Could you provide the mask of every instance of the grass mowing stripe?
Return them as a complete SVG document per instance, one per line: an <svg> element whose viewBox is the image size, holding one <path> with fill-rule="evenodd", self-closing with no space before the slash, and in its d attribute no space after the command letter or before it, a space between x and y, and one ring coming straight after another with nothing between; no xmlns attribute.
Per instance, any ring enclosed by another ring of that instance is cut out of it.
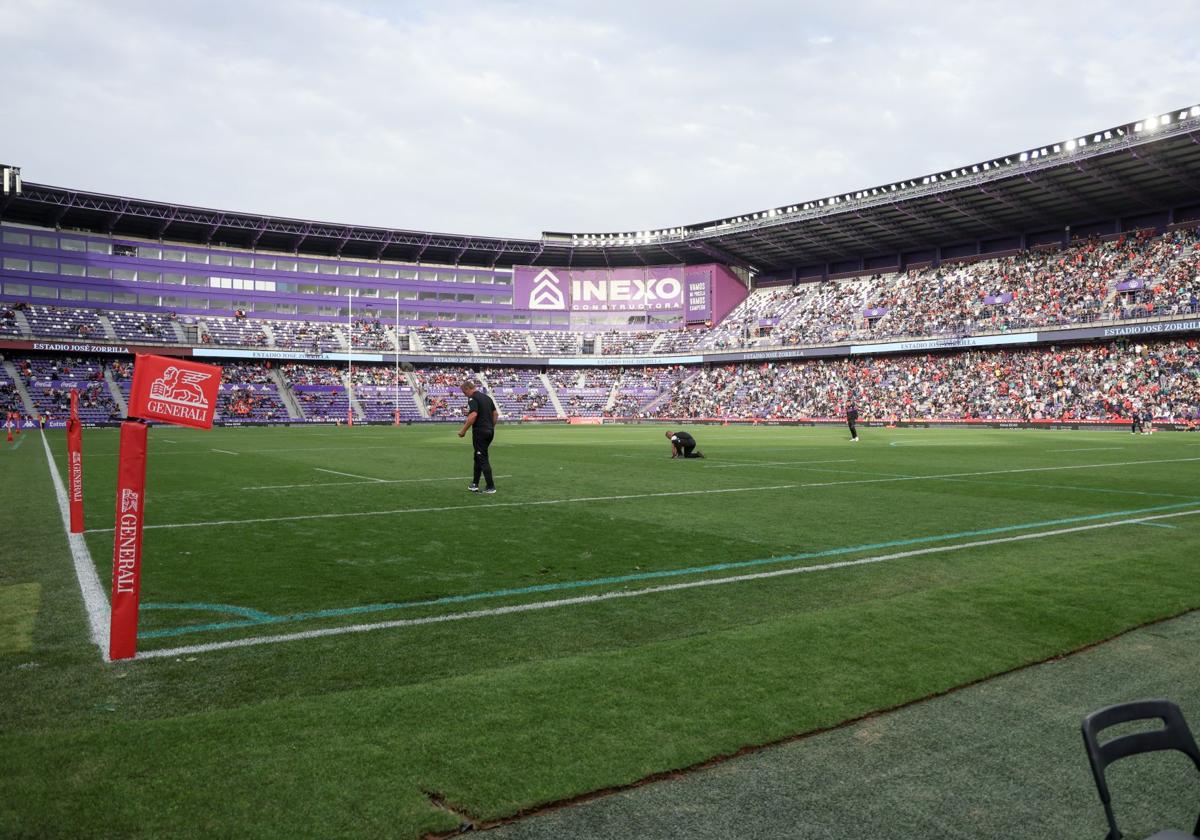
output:
<svg viewBox="0 0 1200 840"><path fill-rule="evenodd" d="M224 520L146 525L144 530L255 524L278 522L444 512L471 509L530 507L603 501L617 501L650 498L793 489L907 481L938 480L1004 474L1069 470L1200 461L1199 457L1023 468L933 475L899 476L828 482L799 483L767 486L586 497L474 505L470 504L423 508L407 508L376 511L358 511L256 518L236 520ZM106 533L114 529L91 529L87 533Z"/></svg>
<svg viewBox="0 0 1200 840"><path fill-rule="evenodd" d="M808 560L967 538L987 536L1015 531L1088 522L1112 517L1173 511L1200 503L1200 498L1188 502L1002 526L828 549L817 551L675 569L644 572L600 578L552 583L451 596L419 601L376 604L304 612L280 616L240 607L219 604L163 605L143 604L145 609L192 609L247 614L247 620L182 626L141 632L139 638L163 638L271 624L335 618L396 610L466 603L481 600L635 582L756 567L803 560ZM806 569L819 570L837 566L813 566Z"/></svg>
<svg viewBox="0 0 1200 840"><path fill-rule="evenodd" d="M136 659L162 658L237 648L385 629L426 625L588 604L660 593L860 566L930 554L1030 540L1132 524L1146 524L1152 520L1200 514L1200 508L1146 517L1085 525L1042 532L928 548L813 566L805 566L720 578L713 578L634 590L618 591L558 600L535 602L460 613L346 626L278 635L248 638L158 650L139 652Z"/></svg>
<svg viewBox="0 0 1200 840"><path fill-rule="evenodd" d="M110 608L104 590L101 585L89 550L82 534L73 534L70 530L70 515L67 494L55 463L44 430L41 437L63 524L89 623L91 640L99 649L103 658L108 660L109 622Z"/></svg>
<svg viewBox="0 0 1200 840"><path fill-rule="evenodd" d="M144 526L144 530L255 524L278 522L394 515L465 510L477 510L497 508L530 507L602 501L614 501L661 497L670 497L792 489L801 486L796 484L680 491L589 497L482 504L468 504L421 508L407 508L376 511L356 511L340 513L312 514L263 518L149 525ZM87 533L98 533L113 532L109 529L92 529Z"/></svg>

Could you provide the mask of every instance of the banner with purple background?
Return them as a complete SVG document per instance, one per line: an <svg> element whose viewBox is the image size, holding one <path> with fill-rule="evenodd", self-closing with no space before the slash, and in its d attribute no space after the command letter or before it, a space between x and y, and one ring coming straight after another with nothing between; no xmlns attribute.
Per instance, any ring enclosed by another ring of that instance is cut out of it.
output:
<svg viewBox="0 0 1200 840"><path fill-rule="evenodd" d="M682 311L684 307L684 266L677 265L642 268L593 269L588 270L515 266L513 274L514 308L520 310L581 312L586 311Z"/></svg>

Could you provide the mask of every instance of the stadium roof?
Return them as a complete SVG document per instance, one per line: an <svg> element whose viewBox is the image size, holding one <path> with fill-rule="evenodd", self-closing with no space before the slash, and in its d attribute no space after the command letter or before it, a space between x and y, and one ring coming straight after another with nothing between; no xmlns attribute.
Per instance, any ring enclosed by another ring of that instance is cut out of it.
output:
<svg viewBox="0 0 1200 840"><path fill-rule="evenodd" d="M26 182L22 193L0 196L0 220L52 227L82 229L132 237L363 259L502 267L518 264L565 266L581 268L720 261L768 273L780 273L804 266L841 263L874 256L915 252L972 240L996 240L1103 220L1124 219L1200 206L1200 106L1195 106L927 176L719 220L656 231L609 233L544 233L541 239L517 239L376 228L200 208L92 193Z"/></svg>

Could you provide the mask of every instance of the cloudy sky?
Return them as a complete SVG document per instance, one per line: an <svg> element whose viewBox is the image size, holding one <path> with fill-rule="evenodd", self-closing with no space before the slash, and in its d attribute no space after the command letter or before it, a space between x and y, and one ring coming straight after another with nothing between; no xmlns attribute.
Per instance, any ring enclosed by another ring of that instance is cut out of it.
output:
<svg viewBox="0 0 1200 840"><path fill-rule="evenodd" d="M544 230L595 232L668 227L792 203L954 167L1200 102L1200 1L997 3L849 0L840 3L766 2L423 2L0 0L3 41L0 51L0 161L20 165L28 181L226 209L424 230L534 237Z"/></svg>

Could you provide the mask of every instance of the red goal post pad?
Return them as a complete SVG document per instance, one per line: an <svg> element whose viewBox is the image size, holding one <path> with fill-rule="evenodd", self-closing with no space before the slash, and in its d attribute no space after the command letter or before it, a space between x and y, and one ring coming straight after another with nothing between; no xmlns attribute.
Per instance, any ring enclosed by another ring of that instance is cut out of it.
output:
<svg viewBox="0 0 1200 840"><path fill-rule="evenodd" d="M210 430L213 424L221 378L221 367L174 358L136 354L128 413L132 417Z"/></svg>

